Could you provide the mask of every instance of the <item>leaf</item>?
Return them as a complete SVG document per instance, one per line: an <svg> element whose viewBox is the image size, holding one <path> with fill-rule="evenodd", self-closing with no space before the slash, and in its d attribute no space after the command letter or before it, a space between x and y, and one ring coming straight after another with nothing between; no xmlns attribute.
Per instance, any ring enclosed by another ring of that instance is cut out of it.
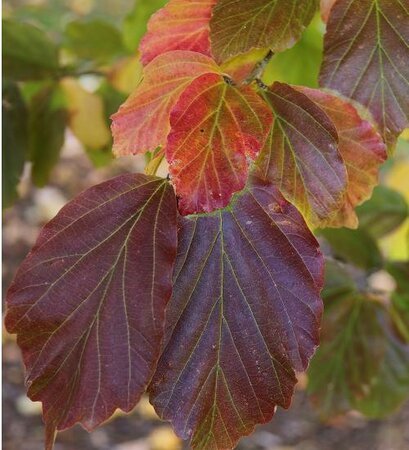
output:
<svg viewBox="0 0 409 450"><path fill-rule="evenodd" d="M376 238L382 237L397 229L408 217L409 212L407 204L404 197L400 193L385 186L376 186L373 192L372 198L357 209L357 213L359 218L360 226L366 229L370 234Z"/></svg>
<svg viewBox="0 0 409 450"><path fill-rule="evenodd" d="M108 78L113 87L122 93L129 95L137 88L142 79L143 71L143 67L140 61L139 55L138 53L134 55L120 60L113 66L108 76Z"/></svg>
<svg viewBox="0 0 409 450"><path fill-rule="evenodd" d="M346 96L355 100L368 108L378 123L381 131L388 144L392 145L402 130L409 126L409 66L407 62L409 58L409 5L399 0L337 0L331 10L325 37L324 57L320 80L322 85L337 90Z"/></svg>
<svg viewBox="0 0 409 450"><path fill-rule="evenodd" d="M29 118L29 138L30 160L33 162L31 175L34 182L37 186L43 186L48 182L51 170L59 159L61 149L64 143L67 118L68 115L64 103L63 95L60 89L55 86L47 86L34 96L31 100Z"/></svg>
<svg viewBox="0 0 409 450"><path fill-rule="evenodd" d="M323 91L316 89L302 88L297 88L323 109L333 122L337 130L339 138L339 151L345 163L348 177L348 182L345 199L342 207L327 225L335 227L346 226L355 229L358 225L358 219L354 209L370 197L373 189L378 182L378 176L380 167L387 157L385 145L380 136L369 122L361 118L354 106L345 100Z"/></svg>
<svg viewBox="0 0 409 450"><path fill-rule="evenodd" d="M111 141L111 136L108 125L105 120L104 105L103 100L96 94L85 90L78 81L72 78L64 78L61 82L61 86L64 92L70 117L69 118L69 124L73 133L83 145L87 148L96 150L104 147Z"/></svg>
<svg viewBox="0 0 409 450"><path fill-rule="evenodd" d="M209 24L212 8L217 0L199 0L195 1L187 0L170 0L165 7L156 12L149 21L147 28L149 29L141 41L139 48L142 62L145 66L156 57L164 53L175 50L189 50L210 56Z"/></svg>
<svg viewBox="0 0 409 450"><path fill-rule="evenodd" d="M355 289L355 284L348 270L348 266L336 260L328 259L325 262L325 282L323 290L321 294L322 298L328 299L332 300L341 296L345 297L348 294L352 293Z"/></svg>
<svg viewBox="0 0 409 450"><path fill-rule="evenodd" d="M246 80L251 74L255 67L262 62L264 58L269 58L269 56L265 49L256 49L240 55L230 59L224 63L220 66L221 72L228 74L231 79L237 84L244 82L248 82Z"/></svg>
<svg viewBox="0 0 409 450"><path fill-rule="evenodd" d="M28 114L27 109L18 87L15 83L4 81L2 91L2 112L3 116L2 127L2 207L6 208L12 205L18 195L16 188L23 170L28 147Z"/></svg>
<svg viewBox="0 0 409 450"><path fill-rule="evenodd" d="M170 130L169 115L180 95L193 79L205 73L218 72L219 70L215 63L208 57L200 54L188 51L174 51L159 56L145 67L142 82L128 99L121 107L117 113L112 116L112 131L114 139L113 153L117 156L122 156L153 151L157 146L166 144L166 138Z"/></svg>
<svg viewBox="0 0 409 450"><path fill-rule="evenodd" d="M168 137L166 149L166 158L170 165L169 172L179 198L179 211L183 214L209 212L227 205L233 193L244 188L248 174L249 161L254 160L264 143L271 124L271 113L259 96L248 86L237 87L230 84L219 74L204 74L193 81L185 90L171 112L171 131Z"/></svg>
<svg viewBox="0 0 409 450"><path fill-rule="evenodd" d="M164 310L171 293L171 278L176 250L176 204L173 190L165 180L138 174L127 174L115 178L87 190L63 208L58 214L42 231L33 249L21 266L7 294L6 326L8 331L17 334L17 341L23 352L29 397L35 401L42 401L48 439L46 448L51 449L55 429L62 430L79 422L90 431L110 417L117 407L128 412L135 406L150 380L158 360L163 332Z"/></svg>
<svg viewBox="0 0 409 450"><path fill-rule="evenodd" d="M289 85L277 82L264 93L264 97L273 110L275 118L274 125L257 162L256 174L264 179L268 179L274 182L288 200L295 205L312 224L318 226L324 226L331 221L332 217L343 205L347 181L347 174L343 160L338 150L338 135L333 123L325 112L306 96Z"/></svg>
<svg viewBox="0 0 409 450"><path fill-rule="evenodd" d="M99 63L108 62L119 55L126 53L120 31L114 26L108 22L99 19L95 19L86 22L78 20L68 23L65 29L64 36L64 46L78 57L84 59L98 62Z"/></svg>
<svg viewBox="0 0 409 450"><path fill-rule="evenodd" d="M16 80L36 80L46 78L54 77L58 70L58 52L57 48L44 32L38 28L29 24L8 19L3 21L2 30L3 48L2 52L3 70L3 76Z"/></svg>
<svg viewBox="0 0 409 450"><path fill-rule="evenodd" d="M373 238L366 230L361 228L354 230L343 228L337 229L325 229L319 231L319 235L323 236L330 245L335 256L342 259L342 260L351 262L360 268L368 270L380 268L382 266L383 260L382 255L375 240Z"/></svg>
<svg viewBox="0 0 409 450"><path fill-rule="evenodd" d="M263 77L265 84L269 85L276 81L285 82L289 84L293 84L314 87L318 87L318 78L322 60L323 46L323 35L322 24L317 14L309 26L308 26L298 42L291 48L282 52L275 54L267 68Z"/></svg>
<svg viewBox="0 0 409 450"><path fill-rule="evenodd" d="M387 265L387 270L393 277L396 283L396 290L392 293L391 314L395 328L403 341L409 345L409 261L401 262L389 262Z"/></svg>
<svg viewBox="0 0 409 450"><path fill-rule="evenodd" d="M140 40L146 31L146 26L149 19L154 12L166 4L166 0L136 0L132 9L127 15L124 20L123 27L123 39L126 46L130 51L135 51L137 48Z"/></svg>
<svg viewBox="0 0 409 450"><path fill-rule="evenodd" d="M325 311L321 335L321 344L315 356L311 362L308 374L309 381L307 391L312 397L317 408L324 419L347 411L354 408L356 400L368 396L372 384L378 375L383 361L388 344L384 329L377 316L386 314L380 304L355 292L346 296L341 296L325 303Z"/></svg>
<svg viewBox="0 0 409 450"><path fill-rule="evenodd" d="M409 346L402 343L392 331L386 328L387 347L384 357L375 377L372 378L370 383L367 387L366 395L355 399L353 407L369 418L384 418L398 410L409 398Z"/></svg>
<svg viewBox="0 0 409 450"><path fill-rule="evenodd" d="M323 260L317 244L298 211L271 185L258 181L236 196L229 207L209 215L181 217L179 223L179 249L175 270L173 295L167 309L165 346L150 388L150 399L161 418L171 421L178 435L185 439L190 438L194 449L232 449L241 436L250 434L256 424L268 422L272 417L278 405L288 409L296 380L294 370L305 370L318 342L319 326L322 307L319 292L322 285Z"/></svg>
<svg viewBox="0 0 409 450"><path fill-rule="evenodd" d="M218 62L222 62L254 48L269 48L275 52L279 52L291 47L297 42L305 28L311 20L316 10L316 0L254 0L250 1L224 0L219 0L214 7L210 23L210 36L212 53Z"/></svg>

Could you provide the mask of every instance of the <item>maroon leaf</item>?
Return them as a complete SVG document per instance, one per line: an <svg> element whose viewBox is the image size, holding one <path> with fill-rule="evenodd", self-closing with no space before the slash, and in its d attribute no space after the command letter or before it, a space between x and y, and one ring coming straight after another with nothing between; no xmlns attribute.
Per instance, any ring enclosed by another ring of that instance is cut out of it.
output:
<svg viewBox="0 0 409 450"><path fill-rule="evenodd" d="M150 388L151 400L160 416L171 421L177 433L183 438L191 438L193 449L232 449L241 436L249 434L256 424L270 421L278 404L288 409L296 380L294 370L305 370L317 344L322 306L319 294L323 279L323 261L316 241L298 211L283 198L272 185L257 180L254 185L235 196L230 207L209 215L182 217L179 223L179 249L175 272L174 292L168 307L164 350Z"/></svg>
<svg viewBox="0 0 409 450"><path fill-rule="evenodd" d="M324 57L320 80L322 85L334 89L366 106L372 113L388 143L392 145L396 137L409 123L409 2L405 0L337 0L333 5L330 12L325 39Z"/></svg>
<svg viewBox="0 0 409 450"><path fill-rule="evenodd" d="M8 292L6 326L9 332L17 334L18 343L22 350L27 372L26 380L29 398L43 402L44 419L47 427L47 448L51 448L55 429L62 430L79 421L86 429L91 430L108 418L117 407L130 412L150 381L158 359L163 331L164 309L171 293L171 277L176 250L176 204L173 190L165 180L138 174L127 174L113 179L87 190L63 208L56 217L44 227L33 249L21 266Z"/></svg>
<svg viewBox="0 0 409 450"><path fill-rule="evenodd" d="M296 87L323 109L331 119L336 127L339 138L339 151L345 163L348 176L348 183L344 203L342 207L327 225L336 227L345 226L353 228L358 227L358 219L354 209L370 197L374 187L378 182L378 175L380 167L386 158L386 147L381 137L370 123L362 119L353 105L345 100L325 91L302 87Z"/></svg>
<svg viewBox="0 0 409 450"><path fill-rule="evenodd" d="M273 127L265 146L258 159L256 172L260 177L273 181L287 199L295 205L313 225L324 226L331 220L331 216L342 207L347 183L347 172L342 158L338 149L338 135L334 124L325 112L305 95L287 84L277 82L263 94L273 110L275 118Z"/></svg>

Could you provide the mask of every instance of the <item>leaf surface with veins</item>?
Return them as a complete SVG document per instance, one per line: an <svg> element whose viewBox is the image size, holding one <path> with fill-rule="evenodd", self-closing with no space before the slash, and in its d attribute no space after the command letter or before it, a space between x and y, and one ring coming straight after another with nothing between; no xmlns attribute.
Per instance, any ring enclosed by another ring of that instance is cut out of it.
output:
<svg viewBox="0 0 409 450"><path fill-rule="evenodd" d="M212 53L218 62L223 62L231 58L255 48L271 49L275 52L280 52L292 46L297 42L305 28L311 20L317 8L316 0L254 0L250 1L234 0L219 0L214 8L210 22L210 34Z"/></svg>
<svg viewBox="0 0 409 450"><path fill-rule="evenodd" d="M334 124L324 111L305 95L289 85L276 82L269 90L264 93L264 97L271 106L275 117L273 127L259 158L256 163L256 174L264 179L268 179L274 182L287 199L295 205L314 226L325 226L342 206L344 199L347 182L347 174L343 160L338 150L338 135Z"/></svg>
<svg viewBox="0 0 409 450"><path fill-rule="evenodd" d="M380 167L387 157L385 145L381 137L369 122L361 118L356 109L351 103L328 92L316 89L297 87L298 90L306 95L325 111L336 127L339 137L339 150L346 166L348 177L348 182L345 199L342 207L331 220L328 226L347 226L353 228L358 227L358 219L354 209L370 197L373 189L378 183L378 176Z"/></svg>
<svg viewBox="0 0 409 450"><path fill-rule="evenodd" d="M148 30L141 42L140 47L141 59L143 64L147 64L157 56L164 53L174 50L190 50L210 56L209 24L212 8L217 0L170 0L166 5L152 16L148 23Z"/></svg>
<svg viewBox="0 0 409 450"><path fill-rule="evenodd" d="M376 120L383 135L389 144L393 144L396 138L404 128L409 126L409 7L409 0L337 0L332 7L327 26L324 44L324 57L320 79L321 85L337 90L346 96L355 100L368 108Z"/></svg>
<svg viewBox="0 0 409 450"><path fill-rule="evenodd" d="M233 193L244 188L247 179L249 162L255 158L263 145L270 127L272 119L270 110L252 88L246 86L238 87L230 85L218 74L204 74L194 80L182 94L171 113L171 131L168 137L166 152L171 178L179 197L179 209L182 214L209 212L227 205Z"/></svg>
<svg viewBox="0 0 409 450"><path fill-rule="evenodd" d="M8 292L6 326L9 332L17 334L17 341L23 353L29 397L35 401L42 401L47 433L47 449L52 449L55 429L62 430L79 422L90 431L111 416L117 407L130 412L145 390L155 369L163 335L164 309L171 294L173 265L176 254L176 200L171 186L163 179L128 173L93 187L83 193L63 208L53 220L44 227L32 251L23 262Z"/></svg>
<svg viewBox="0 0 409 450"><path fill-rule="evenodd" d="M117 156L122 156L153 151L160 145L164 145L170 129L169 118L170 112L180 95L193 79L205 73L218 73L219 69L212 59L204 55L189 51L176 50L159 56L144 68L143 79L133 93L113 116L112 131L114 139L113 153Z"/></svg>
<svg viewBox="0 0 409 450"><path fill-rule="evenodd" d="M255 425L270 421L278 404L288 409L296 380L294 370L305 370L318 342L322 306L319 294L323 279L323 261L316 241L299 213L271 184L255 180L253 185L234 197L231 206L208 215L181 217L179 223L179 247L174 278L174 290L167 309L164 351L149 389L152 403L161 417L171 421L177 433L184 439L191 438L191 446L196 449L233 449L240 437L251 433Z"/></svg>

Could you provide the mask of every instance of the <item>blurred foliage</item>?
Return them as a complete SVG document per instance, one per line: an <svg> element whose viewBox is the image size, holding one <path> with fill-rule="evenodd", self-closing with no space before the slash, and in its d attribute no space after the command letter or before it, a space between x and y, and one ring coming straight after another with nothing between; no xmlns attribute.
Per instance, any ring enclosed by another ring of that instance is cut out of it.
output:
<svg viewBox="0 0 409 450"><path fill-rule="evenodd" d="M150 15L164 4L166 0L66 0L38 1L11 0L3 2L3 207L10 207L18 196L17 187L26 162L31 162L32 182L39 187L47 184L53 167L58 161L67 126L82 144L87 155L96 167L108 164L112 159L111 148L110 117L138 83L142 75L137 49ZM326 229L317 233L322 243L327 260L326 281L323 296L326 305L323 323L322 344L310 366L308 390L317 402L323 418L354 408L371 417L381 417L394 410L409 397L409 167L409 130L400 139L394 156L387 161L382 170L381 185L375 188L372 198L357 209L360 225L358 229ZM317 14L299 42L292 48L272 58L262 80L269 85L275 80L313 87L317 86L323 46L324 25ZM244 76L248 67L241 73L242 61L231 60L225 67L239 79ZM374 286L371 281L376 274L389 277L390 285ZM261 54L253 52L247 56L249 65L259 59Z"/></svg>
<svg viewBox="0 0 409 450"><path fill-rule="evenodd" d="M36 186L45 186L64 146L66 127L70 128L95 166L99 167L112 161L111 148L110 118L141 79L141 70L137 50L140 38L145 33L148 17L165 2L163 1L139 0L131 2L123 0L60 0L31 2L22 0L12 0L3 3L3 154L3 207L10 207L17 198L18 184L26 162L31 162L31 179Z"/></svg>

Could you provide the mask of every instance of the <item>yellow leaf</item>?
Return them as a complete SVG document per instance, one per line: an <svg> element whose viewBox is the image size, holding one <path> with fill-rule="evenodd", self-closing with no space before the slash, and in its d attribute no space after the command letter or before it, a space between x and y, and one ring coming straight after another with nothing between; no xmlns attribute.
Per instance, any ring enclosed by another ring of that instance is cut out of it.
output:
<svg viewBox="0 0 409 450"><path fill-rule="evenodd" d="M178 450L182 448L180 439L176 436L171 427L167 426L163 426L153 431L151 435L148 437L149 445L150 449L155 450Z"/></svg>
<svg viewBox="0 0 409 450"><path fill-rule="evenodd" d="M61 81L61 85L66 97L68 111L70 115L69 122L70 127L73 133L87 149L99 149L109 144L111 137L110 131L106 122L104 112L104 105L101 97L84 89L77 80L70 78L66 78Z"/></svg>
<svg viewBox="0 0 409 450"><path fill-rule="evenodd" d="M124 58L114 65L113 69L109 76L110 81L114 88L119 91L125 94L131 94L140 82L142 78L143 67L140 61L139 56L139 52L137 54L131 57Z"/></svg>
<svg viewBox="0 0 409 450"><path fill-rule="evenodd" d="M389 236L387 236L381 240L381 246L390 259L397 260L409 260L409 217L394 233ZM386 181L386 184L390 187L401 193L409 203L409 159L401 160L396 164L392 168L388 174Z"/></svg>

